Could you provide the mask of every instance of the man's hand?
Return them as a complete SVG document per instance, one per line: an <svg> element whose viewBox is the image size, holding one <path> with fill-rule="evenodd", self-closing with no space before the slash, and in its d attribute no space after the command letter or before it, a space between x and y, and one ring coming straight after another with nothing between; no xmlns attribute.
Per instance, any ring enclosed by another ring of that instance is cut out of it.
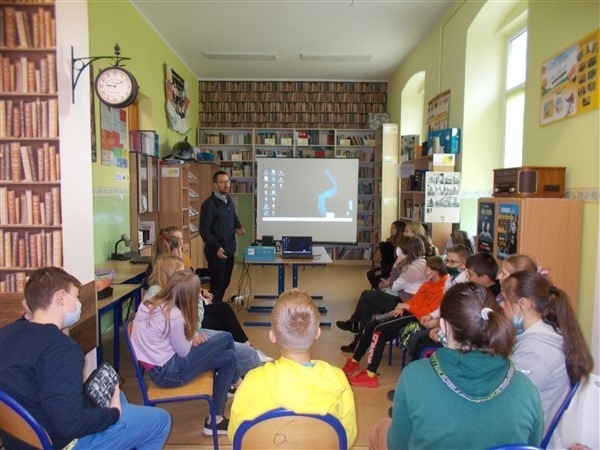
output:
<svg viewBox="0 0 600 450"><path fill-rule="evenodd" d="M236 235L240 236L245 235L245 229L242 225L240 228L237 228L234 230Z"/></svg>
<svg viewBox="0 0 600 450"><path fill-rule="evenodd" d="M119 411L120 414L122 410L121 406L120 393L120 388L118 384L117 384L114 391L110 402L109 405L110 408L117 408Z"/></svg>
<svg viewBox="0 0 600 450"><path fill-rule="evenodd" d="M223 248L221 246L217 251L217 253L216 254L219 259L227 259L227 256Z"/></svg>

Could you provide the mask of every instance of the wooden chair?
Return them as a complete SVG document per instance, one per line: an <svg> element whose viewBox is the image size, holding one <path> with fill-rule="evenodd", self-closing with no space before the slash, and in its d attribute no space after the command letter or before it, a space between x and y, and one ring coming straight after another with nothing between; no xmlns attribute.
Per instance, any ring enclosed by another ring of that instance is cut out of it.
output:
<svg viewBox="0 0 600 450"><path fill-rule="evenodd" d="M544 436L540 445L543 450L547 448L551 438L565 411L568 407L571 401L580 385L580 381L579 381L572 385L564 400L555 414L545 435Z"/></svg>
<svg viewBox="0 0 600 450"><path fill-rule="evenodd" d="M279 408L265 413L252 420L244 421L236 431L233 440L233 450L266 449L333 449L348 450L346 432L339 420L331 415L298 414L286 409Z"/></svg>
<svg viewBox="0 0 600 450"><path fill-rule="evenodd" d="M159 387L149 380L147 384L144 378L144 371L142 367L139 363L131 341L131 336L133 320L129 319L123 328L123 332L135 371L138 383L145 406L155 406L160 403L167 403L201 399L208 402L211 425L213 433L213 446L215 450L219 449L218 442L217 425L212 395L213 391L213 372L209 371L205 372L189 383L180 387L170 388L163 388Z"/></svg>
<svg viewBox="0 0 600 450"><path fill-rule="evenodd" d="M30 446L38 449L47 450L52 450L53 446L50 438L45 430L31 414L20 404L4 391L0 391L0 430Z"/></svg>

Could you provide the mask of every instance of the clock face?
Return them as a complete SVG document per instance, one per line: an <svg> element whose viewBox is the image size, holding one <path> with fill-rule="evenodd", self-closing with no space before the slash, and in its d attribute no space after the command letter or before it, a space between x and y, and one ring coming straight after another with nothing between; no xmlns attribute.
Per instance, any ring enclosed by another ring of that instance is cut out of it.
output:
<svg viewBox="0 0 600 450"><path fill-rule="evenodd" d="M137 96L138 86L136 81L132 74L122 68L117 67L113 67L102 70L96 79L95 86L96 92L100 100L109 106L119 108L124 107L132 103Z"/></svg>

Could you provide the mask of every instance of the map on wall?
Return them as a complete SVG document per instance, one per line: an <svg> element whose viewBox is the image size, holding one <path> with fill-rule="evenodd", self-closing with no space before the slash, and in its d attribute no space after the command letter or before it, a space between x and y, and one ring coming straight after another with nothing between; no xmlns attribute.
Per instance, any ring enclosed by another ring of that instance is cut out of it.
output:
<svg viewBox="0 0 600 450"><path fill-rule="evenodd" d="M125 109L115 109L101 103L100 108L101 141L102 155L102 165L112 166L122 168L128 168L128 158L127 151L128 147L127 134L127 114Z"/></svg>
<svg viewBox="0 0 600 450"><path fill-rule="evenodd" d="M541 93L540 124L545 125L563 119L575 116L598 108L600 103L600 90L597 85L599 29L581 39L580 41L544 62L541 68Z"/></svg>

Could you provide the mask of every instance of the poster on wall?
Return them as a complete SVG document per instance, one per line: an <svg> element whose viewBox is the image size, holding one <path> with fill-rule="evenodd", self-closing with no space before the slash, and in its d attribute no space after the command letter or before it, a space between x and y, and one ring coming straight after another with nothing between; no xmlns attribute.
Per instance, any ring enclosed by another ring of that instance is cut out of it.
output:
<svg viewBox="0 0 600 450"><path fill-rule="evenodd" d="M449 128L450 89L438 95L428 102L427 119L427 134L431 131L441 130Z"/></svg>
<svg viewBox="0 0 600 450"><path fill-rule="evenodd" d="M517 253L517 241L519 218L519 204L499 203L498 220L498 234L497 232L498 259L504 260L508 256Z"/></svg>
<svg viewBox="0 0 600 450"><path fill-rule="evenodd" d="M432 172L428 171L425 175L425 210L424 221L432 223L458 223L460 220L460 188L461 176L460 172Z"/></svg>
<svg viewBox="0 0 600 450"><path fill-rule="evenodd" d="M100 121L101 131L102 165L124 168L128 168L127 141L127 113L125 109L119 109L111 108L101 102L100 107Z"/></svg>
<svg viewBox="0 0 600 450"><path fill-rule="evenodd" d="M575 116L599 108L600 102L600 92L597 81L598 61L598 50L600 30L596 30L568 48L544 62L541 68L541 99L540 124L545 125L563 119Z"/></svg>
<svg viewBox="0 0 600 450"><path fill-rule="evenodd" d="M181 134L187 134L190 130L188 111L190 101L187 95L187 90L186 81L180 76L167 64L165 64L165 81L166 99L165 106L168 118L169 128Z"/></svg>
<svg viewBox="0 0 600 450"><path fill-rule="evenodd" d="M481 252L492 253L493 245L495 211L495 203L480 202L479 204L477 236L477 252Z"/></svg>

